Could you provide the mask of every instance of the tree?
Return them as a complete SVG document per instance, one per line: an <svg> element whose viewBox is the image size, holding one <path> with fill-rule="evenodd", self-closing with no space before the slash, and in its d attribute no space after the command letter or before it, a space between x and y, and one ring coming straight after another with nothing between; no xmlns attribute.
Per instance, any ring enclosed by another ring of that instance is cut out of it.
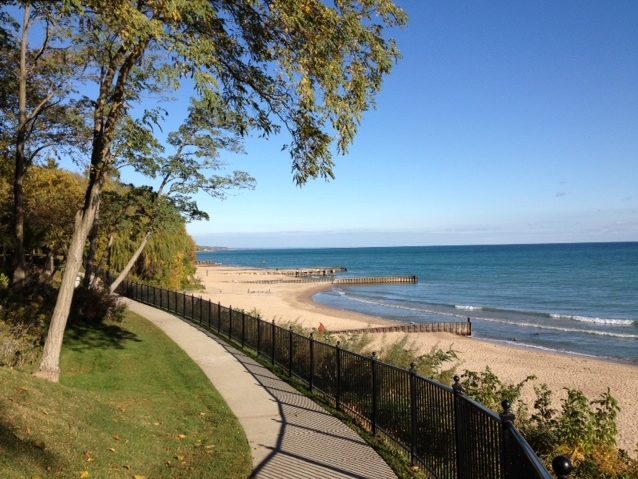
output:
<svg viewBox="0 0 638 479"><path fill-rule="evenodd" d="M78 112L78 104L68 99L71 92L70 83L75 66L73 59L66 48L59 45L62 30L61 19L50 6L50 2L33 1L22 2L23 14L21 29L18 36L18 24L4 11L0 19L4 23L2 49L4 60L2 69L7 75L3 78L11 87L5 91L9 97L17 94L17 101L12 102L5 99L7 108L0 119L4 133L10 131L15 153L15 165L13 186L14 255L13 283L18 285L27 277L24 238L25 205L24 180L28 169L44 151L67 151L75 149L87 139L82 117ZM29 43L31 29L38 21L43 29L42 39L37 49L31 49ZM9 48L12 39L18 46L18 53ZM15 35L10 34L11 30L17 31Z"/></svg>
<svg viewBox="0 0 638 479"><path fill-rule="evenodd" d="M195 272L194 266L195 244L185 230L185 221L180 210L166 197L157 197L154 191L147 187L126 186L105 195L101 207L101 230L98 253L102 258L100 262L108 264L108 270L123 270L137 248L139 249L140 239L146 237L148 232L153 232L145 248L132 267L132 273L146 281L161 287L179 289L189 285Z"/></svg>
<svg viewBox="0 0 638 479"><path fill-rule="evenodd" d="M172 155L165 155L160 147L153 148L152 132L138 123L130 120L129 128L138 134L123 135L123 138L150 138L144 144L152 147L142 149L148 152L138 159L138 147L132 150L126 145L122 152L128 163L146 175L159 181L159 186L153 194L152 204L149 209L150 221L147 229L138 247L109 288L112 293L126 277L153 235L156 220L162 218L163 206L167 198L187 220L200 219L208 219L208 215L199 209L196 202L192 200L192 196L202 190L213 197L223 199L230 188L254 188L254 179L245 172L236 171L228 175L212 174L223 166L219 158L219 150L241 151L239 126L232 120L232 116L199 99L190 105L188 117L178 130L169 134L167 142L175 151ZM157 154L148 154L155 150Z"/></svg>
<svg viewBox="0 0 638 479"><path fill-rule="evenodd" d="M405 23L405 14L390 0L339 0L332 7L318 0L173 0L68 0L64 4L78 8L75 43L85 54L87 68L94 73L99 89L94 104L90 170L84 205L75 218L74 233L69 245L65 269L45 345L38 376L55 381L59 375L59 355L83 248L98 209L105 177L113 165L112 144L119 124L143 92L157 92L169 86L177 87L181 78L191 77L200 96L211 105L221 105L232 117L243 135L254 129L267 136L285 127L292 140L285 148L290 152L294 179L300 186L313 177L334 177L331 146L334 136L338 153L344 153L352 141L363 113L373 105L373 98L398 55L394 42L384 39L385 27Z"/></svg>
<svg viewBox="0 0 638 479"><path fill-rule="evenodd" d="M38 250L46 255L46 275L52 276L54 272L54 257L59 256L64 256L65 248L72 233L72 229L74 213L81 205L85 179L79 175L59 168L55 161L50 161L45 167L31 167L26 176L24 184L25 192L25 211L26 215L25 228L25 246L33 250Z"/></svg>

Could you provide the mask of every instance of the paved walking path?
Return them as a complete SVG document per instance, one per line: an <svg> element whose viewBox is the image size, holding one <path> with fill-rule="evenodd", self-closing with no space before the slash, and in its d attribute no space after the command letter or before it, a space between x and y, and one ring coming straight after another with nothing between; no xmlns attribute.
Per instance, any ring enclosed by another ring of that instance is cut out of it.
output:
<svg viewBox="0 0 638 479"><path fill-rule="evenodd" d="M247 436L251 449L254 469L252 477L262 479L311 479L346 478L369 479L396 479L396 475L374 450L369 446L351 429L247 355L208 333L199 329L164 311L126 299L130 310L146 318L159 327L187 353L201 368L238 418Z"/></svg>

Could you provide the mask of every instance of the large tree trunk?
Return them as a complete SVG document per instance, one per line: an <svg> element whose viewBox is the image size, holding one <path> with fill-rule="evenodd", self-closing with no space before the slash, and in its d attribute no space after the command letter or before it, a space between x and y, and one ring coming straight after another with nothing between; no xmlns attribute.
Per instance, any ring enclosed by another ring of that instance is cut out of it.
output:
<svg viewBox="0 0 638 479"><path fill-rule="evenodd" d="M24 202L23 183L26 167L25 148L27 125L27 103L26 99L27 77L26 55L28 44L30 5L26 3L24 9L24 16L20 52L19 83L19 103L18 126L16 138L15 172L14 181L14 223L15 249L13 279L14 285L20 285L26 278L26 267L24 243Z"/></svg>
<svg viewBox="0 0 638 479"><path fill-rule="evenodd" d="M89 241L89 247L85 261L85 271L83 281L83 287L89 288L92 284L96 269L95 260L97 248L99 229L99 209L97 210L95 220L88 237Z"/></svg>
<svg viewBox="0 0 638 479"><path fill-rule="evenodd" d="M112 58L109 67L103 70L104 75L101 79L100 90L94 112L94 128L89 179L83 208L76 214L73 234L68 249L66 262L61 284L49 328L39 369L34 375L57 383L60 374L59 361L63 338L72 302L76 279L82 263L83 252L86 240L95 220L105 179L112 164L110 150L118 123L125 111L125 92L128 87L128 78L132 69L144 52L148 41L134 47L131 51L121 50Z"/></svg>
<svg viewBox="0 0 638 479"><path fill-rule="evenodd" d="M35 374L38 377L54 382L58 382L60 373L59 360L63 338L72 302L76 279L81 266L84 247L88 234L92 226L99 203L103 183L99 180L90 185L85 206L76 215L73 234L68 248L64 271L54 310L52 315L39 369Z"/></svg>
<svg viewBox="0 0 638 479"><path fill-rule="evenodd" d="M148 242L152 235L152 232L147 232L143 239L141 243L128 262L124 268L110 286L109 291L113 293L129 273L143 251Z"/></svg>

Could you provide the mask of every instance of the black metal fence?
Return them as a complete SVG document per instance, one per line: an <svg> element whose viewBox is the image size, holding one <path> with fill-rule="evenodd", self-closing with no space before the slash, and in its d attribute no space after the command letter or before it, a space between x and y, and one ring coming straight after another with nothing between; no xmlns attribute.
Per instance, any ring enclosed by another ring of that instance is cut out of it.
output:
<svg viewBox="0 0 638 479"><path fill-rule="evenodd" d="M506 402L504 414L497 414L464 395L457 377L452 388L417 375L414 369L406 370L378 361L374 355L367 357L301 335L237 310L190 295L125 281L118 290L119 294L168 311L243 348L247 347L307 385L311 391L321 394L337 408L355 418L373 433L382 435L408 454L412 463L426 470L437 479L552 479L551 475L512 423L513 417Z"/></svg>

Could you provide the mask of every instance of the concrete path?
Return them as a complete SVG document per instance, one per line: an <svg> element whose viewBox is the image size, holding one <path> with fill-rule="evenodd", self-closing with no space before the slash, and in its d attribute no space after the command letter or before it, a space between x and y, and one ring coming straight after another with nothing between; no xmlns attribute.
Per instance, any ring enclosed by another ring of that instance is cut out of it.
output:
<svg viewBox="0 0 638 479"><path fill-rule="evenodd" d="M351 429L247 355L215 337L164 311L126 299L130 310L148 319L160 328L184 350L200 367L223 397L242 425L251 447L254 470L252 477L262 479L311 479L346 478L369 479L396 479L396 475L374 450L370 447Z"/></svg>

